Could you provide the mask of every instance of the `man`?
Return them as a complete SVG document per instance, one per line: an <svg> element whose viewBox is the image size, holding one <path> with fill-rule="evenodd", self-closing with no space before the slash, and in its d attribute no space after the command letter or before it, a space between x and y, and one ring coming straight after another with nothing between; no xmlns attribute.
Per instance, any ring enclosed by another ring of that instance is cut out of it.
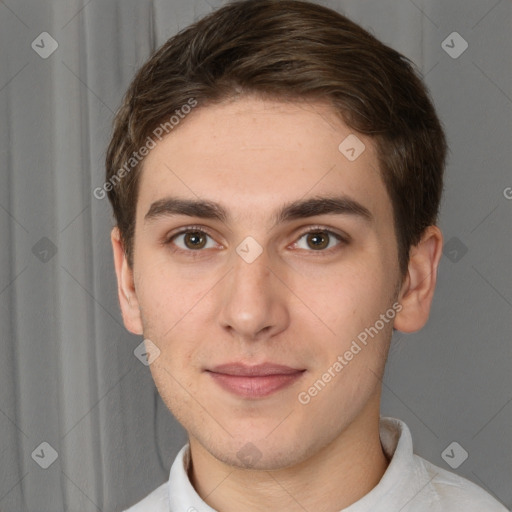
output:
<svg viewBox="0 0 512 512"><path fill-rule="evenodd" d="M379 417L381 382L393 328L407 333L421 329L428 319L442 247L442 235L436 224L446 152L446 138L424 86L407 60L343 16L314 4L296 1L261 0L230 3L168 40L136 74L119 112L108 153L106 189L117 219L112 238L121 310L127 330L144 336L152 375L163 400L188 433L189 443L178 453L167 482L129 510L134 511L370 511L505 511L504 507L476 485L413 455L410 431L402 421Z"/></svg>

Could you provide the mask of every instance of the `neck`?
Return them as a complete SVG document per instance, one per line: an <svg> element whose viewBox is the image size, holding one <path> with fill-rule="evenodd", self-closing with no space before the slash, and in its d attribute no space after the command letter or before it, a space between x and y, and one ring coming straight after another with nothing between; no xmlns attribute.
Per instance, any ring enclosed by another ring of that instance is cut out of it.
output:
<svg viewBox="0 0 512 512"><path fill-rule="evenodd" d="M234 468L220 461L207 452L194 438L190 437L191 458L192 462L188 472L192 484L200 496L206 503L219 512L237 512L241 510L249 512L260 512L277 509L302 511L311 510L318 512L335 512L345 508L359 500L376 486L386 470L388 462L380 444L379 427L379 407L368 407L335 439L307 459L286 468L269 471Z"/></svg>

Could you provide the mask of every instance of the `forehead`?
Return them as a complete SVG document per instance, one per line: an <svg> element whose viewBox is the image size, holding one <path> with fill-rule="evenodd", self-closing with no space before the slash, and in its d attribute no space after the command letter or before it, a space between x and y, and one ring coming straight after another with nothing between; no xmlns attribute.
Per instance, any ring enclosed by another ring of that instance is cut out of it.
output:
<svg viewBox="0 0 512 512"><path fill-rule="evenodd" d="M152 203L168 195L194 199L204 198L225 205L227 209L233 209L238 216L251 216L274 206L310 196L341 194L358 200L371 211L391 208L380 174L374 142L370 138L354 132L324 103L293 103L264 100L252 97L245 97L235 101L196 108L168 135L160 141L144 160L140 179L137 212L138 221L143 217Z"/></svg>

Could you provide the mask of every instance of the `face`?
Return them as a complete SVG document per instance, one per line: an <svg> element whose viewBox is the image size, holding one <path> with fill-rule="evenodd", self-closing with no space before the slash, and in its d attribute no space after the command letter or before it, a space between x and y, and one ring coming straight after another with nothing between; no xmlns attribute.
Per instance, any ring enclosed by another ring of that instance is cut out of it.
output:
<svg viewBox="0 0 512 512"><path fill-rule="evenodd" d="M218 459L236 466L244 466L244 450L252 458L256 468L274 469L297 463L335 441L350 424L378 411L379 386L392 330L400 275L392 206L380 175L375 148L370 138L356 134L363 146L339 145L353 132L323 104L288 104L246 97L235 101L196 109L146 157L142 171L136 215L133 278L136 319L128 322L132 331L140 330L161 352L149 367L163 400L188 432L191 439Z"/></svg>

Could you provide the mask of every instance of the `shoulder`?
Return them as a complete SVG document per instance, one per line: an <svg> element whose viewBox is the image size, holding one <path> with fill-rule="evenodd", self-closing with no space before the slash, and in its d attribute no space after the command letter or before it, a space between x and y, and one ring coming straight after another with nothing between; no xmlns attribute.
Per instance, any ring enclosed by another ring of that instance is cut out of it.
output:
<svg viewBox="0 0 512 512"><path fill-rule="evenodd" d="M123 512L146 512L150 510L152 512L169 512L169 505L168 482L166 482L158 487L143 499Z"/></svg>
<svg viewBox="0 0 512 512"><path fill-rule="evenodd" d="M508 512L508 509L483 489L474 483L467 479L437 466L417 455L414 455L417 464L423 467L428 475L430 483L429 485L433 500L439 505L439 510L446 511L482 512L484 510L487 512Z"/></svg>

